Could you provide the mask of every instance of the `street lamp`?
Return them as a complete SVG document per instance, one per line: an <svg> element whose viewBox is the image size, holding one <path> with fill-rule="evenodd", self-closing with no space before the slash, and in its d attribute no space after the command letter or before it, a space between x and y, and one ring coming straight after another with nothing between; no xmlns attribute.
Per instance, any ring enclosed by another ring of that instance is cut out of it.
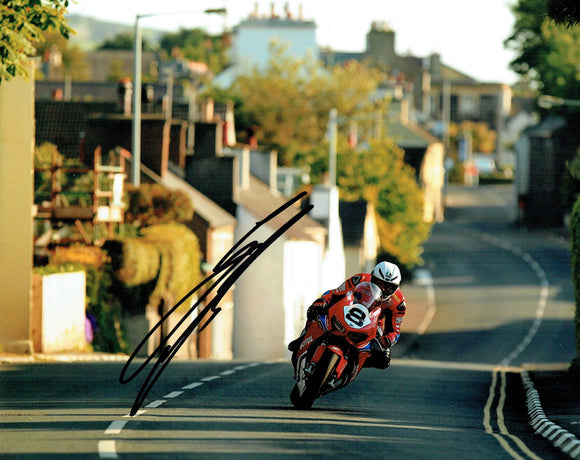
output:
<svg viewBox="0 0 580 460"><path fill-rule="evenodd" d="M132 180L134 187L140 186L141 147L141 99L142 55L142 36L139 22L141 18L171 14L177 14L198 13L226 15L228 11L224 8L211 8L206 10L175 12L167 12L136 15L135 24L134 52L133 85L133 108L132 131L132 153L133 157Z"/></svg>
<svg viewBox="0 0 580 460"><path fill-rule="evenodd" d="M543 95L538 98L538 105L542 108L549 109L555 106L580 106L580 100L570 99L565 99L548 95Z"/></svg>

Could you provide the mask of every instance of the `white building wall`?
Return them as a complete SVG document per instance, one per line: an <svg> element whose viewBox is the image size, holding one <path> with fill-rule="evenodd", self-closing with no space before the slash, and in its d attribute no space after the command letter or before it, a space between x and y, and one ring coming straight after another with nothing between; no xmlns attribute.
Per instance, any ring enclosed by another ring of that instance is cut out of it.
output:
<svg viewBox="0 0 580 460"><path fill-rule="evenodd" d="M233 57L235 64L248 65L257 65L261 67L267 65L270 59L270 45L274 42L289 46L287 51L290 55L300 57L305 57L310 53L317 60L317 50L315 32L315 27L299 27L295 26L291 27L278 26L268 27L261 25L241 24L236 35L235 55ZM275 22L275 24L280 24L280 22Z"/></svg>
<svg viewBox="0 0 580 460"><path fill-rule="evenodd" d="M306 311L315 299L319 297L323 290L321 284L321 273L322 249L316 242L302 241L288 241L284 246L284 281L283 297L285 317L284 345L296 338L304 326L306 318ZM286 349L286 355L290 355Z"/></svg>
<svg viewBox="0 0 580 460"><path fill-rule="evenodd" d="M282 236L266 249L246 270L236 281L234 292L234 305L233 350L234 358L241 359L268 359L285 357L285 346L284 341L285 333L284 320L285 316L283 301L283 268L284 246L286 238ZM235 233L235 242L239 241L244 235L254 227L257 219L246 211L243 207L238 206L237 215L238 223ZM252 241L264 242L275 231L267 226L262 226L248 239L248 243Z"/></svg>

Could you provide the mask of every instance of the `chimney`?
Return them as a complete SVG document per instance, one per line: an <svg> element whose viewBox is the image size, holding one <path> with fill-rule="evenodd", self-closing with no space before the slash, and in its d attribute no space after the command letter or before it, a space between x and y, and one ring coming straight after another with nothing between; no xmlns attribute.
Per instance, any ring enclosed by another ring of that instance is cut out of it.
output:
<svg viewBox="0 0 580 460"><path fill-rule="evenodd" d="M250 150L246 147L241 150L236 157L237 159L239 176L238 177L238 184L239 188L245 190L249 188L250 180Z"/></svg>
<svg viewBox="0 0 580 460"><path fill-rule="evenodd" d="M400 106L400 120L401 124L406 125L409 123L409 102L408 98L405 97L401 99Z"/></svg>

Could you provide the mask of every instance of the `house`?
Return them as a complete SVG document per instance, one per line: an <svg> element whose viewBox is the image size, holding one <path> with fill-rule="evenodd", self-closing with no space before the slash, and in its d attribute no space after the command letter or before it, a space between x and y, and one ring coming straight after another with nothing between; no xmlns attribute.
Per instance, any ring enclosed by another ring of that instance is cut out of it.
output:
<svg viewBox="0 0 580 460"><path fill-rule="evenodd" d="M523 134L516 144L517 171L516 178L516 184L518 192L518 203L522 214L520 218L525 225L532 227L562 227L567 211L562 199L562 186L566 165L578 152L580 145L580 137L576 125L569 120L561 116L549 115L538 124L525 130Z"/></svg>
<svg viewBox="0 0 580 460"><path fill-rule="evenodd" d="M345 257L345 272L347 276L362 272L371 272L376 263L378 251L380 245L375 210L371 203L362 200L351 202L341 201L339 205L339 211L343 234Z"/></svg>
<svg viewBox="0 0 580 460"><path fill-rule="evenodd" d="M390 77L384 85L384 89L394 92L396 101L405 96L410 102L410 109L415 119L427 125L432 119L437 122L433 127L433 132L439 136L443 135L442 124L445 119L455 123L465 120L486 122L493 129L500 133L510 113L512 91L508 84L489 82L480 82L458 70L444 64L439 53L434 53L425 57L418 57L410 55L399 55L395 49L396 33L385 21L374 21L367 35L366 49L360 53L333 51L320 51L321 58L327 65L341 64L353 59L362 61L366 60L386 70Z"/></svg>
<svg viewBox="0 0 580 460"><path fill-rule="evenodd" d="M236 219L173 172L167 171L160 183L172 190L181 190L189 196L194 206L194 215L191 221L186 224L198 237L202 258L202 276L208 276L212 270L234 245L234 233L236 225ZM233 291L229 291L220 301L221 312L197 337L197 344L196 357L200 358L221 359L233 359L233 327L234 305Z"/></svg>
<svg viewBox="0 0 580 460"><path fill-rule="evenodd" d="M232 65L214 78L214 83L223 87L229 87L239 73L254 66L263 67L268 64L270 57L270 46L275 43L287 47L286 51L289 55L304 58L310 55L313 59L318 60L318 48L316 42L316 25L314 21L304 19L301 4L299 8L297 15L293 15L287 5L282 14L277 14L273 2L269 14L260 14L257 2L255 8L249 16L234 27L232 45L230 52L230 58Z"/></svg>
<svg viewBox="0 0 580 460"><path fill-rule="evenodd" d="M423 217L426 222L442 222L444 218L443 199L443 191L445 171L444 166L445 149L442 141L417 125L411 122L406 114L409 112L404 108L407 102L403 99L398 113L396 106L391 114L387 123L387 133L395 139L396 145L405 151L404 161L415 169L417 181L424 193L424 202Z"/></svg>
<svg viewBox="0 0 580 460"><path fill-rule="evenodd" d="M234 291L234 321L233 354L236 359L266 359L287 357L286 344L298 334L303 326L307 307L319 296L322 290L322 270L327 232L326 228L306 215L279 235L236 281ZM189 158L185 173L187 181L236 217L235 241L240 241L251 231L250 241L264 242L300 211L300 207L292 206L279 215L272 216L273 212L283 207L288 200L277 192L275 162L271 161L273 153L254 152L247 148L240 150L202 152ZM269 181L259 180L257 174Z"/></svg>

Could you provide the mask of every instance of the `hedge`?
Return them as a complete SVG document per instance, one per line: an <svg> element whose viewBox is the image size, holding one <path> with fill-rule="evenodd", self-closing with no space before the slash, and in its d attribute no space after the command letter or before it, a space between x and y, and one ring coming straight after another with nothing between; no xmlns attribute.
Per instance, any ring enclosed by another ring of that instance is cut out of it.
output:
<svg viewBox="0 0 580 460"><path fill-rule="evenodd" d="M570 368L571 373L578 378L580 378L580 198L578 198L573 206L570 227L571 249L571 258L572 278L574 286L575 300L575 315L574 319L575 325L576 349L576 356L572 362Z"/></svg>

